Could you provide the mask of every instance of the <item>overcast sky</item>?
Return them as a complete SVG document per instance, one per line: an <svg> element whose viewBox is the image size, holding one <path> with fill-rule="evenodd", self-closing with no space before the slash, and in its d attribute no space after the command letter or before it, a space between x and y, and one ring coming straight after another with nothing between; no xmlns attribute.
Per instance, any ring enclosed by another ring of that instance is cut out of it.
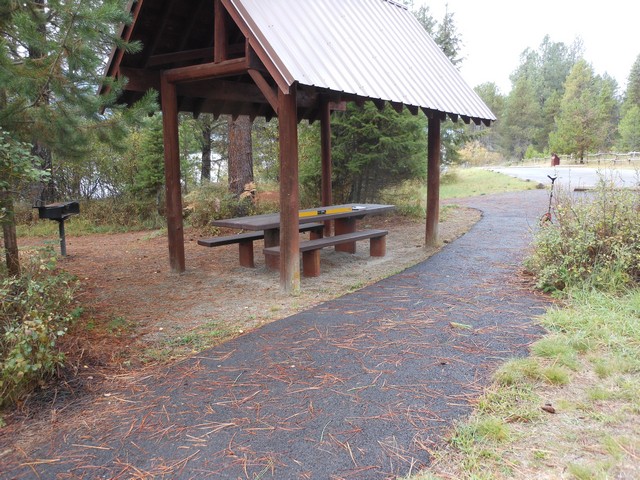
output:
<svg viewBox="0 0 640 480"><path fill-rule="evenodd" d="M576 37L582 38L584 48L584 58L592 64L596 74L607 73L616 79L621 89L625 86L632 65L640 53L640 0L609 0L598 2L591 2L584 0L539 0L532 1L512 0L414 0L415 6L424 5L429 6L431 14L438 22L442 21L447 3L450 12L454 13L454 22L462 38L463 45L461 73L472 87L485 82L495 81L503 94L509 93L511 86L509 75L519 66L521 53L528 47L537 50L546 34L555 42L563 42L570 46Z"/></svg>

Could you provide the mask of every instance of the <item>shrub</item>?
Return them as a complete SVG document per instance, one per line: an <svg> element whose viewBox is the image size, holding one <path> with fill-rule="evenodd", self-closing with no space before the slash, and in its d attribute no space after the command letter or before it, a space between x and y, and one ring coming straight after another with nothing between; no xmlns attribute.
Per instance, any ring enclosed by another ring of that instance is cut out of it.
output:
<svg viewBox="0 0 640 480"><path fill-rule="evenodd" d="M534 251L526 261L526 267L536 275L538 287L546 291L556 291L587 284L595 288L607 291L615 291L636 283L640 277L640 195L637 191L616 189L612 182L601 179L599 186L595 191L579 197L560 191L557 196L552 223L546 223L538 230L534 242Z"/></svg>
<svg viewBox="0 0 640 480"><path fill-rule="evenodd" d="M71 310L76 282L67 274L57 271L54 252L48 250L30 257L23 267L23 274L19 277L2 277L0 281L0 407L12 404L54 373L64 359L64 354L56 348L56 341L66 333L68 327L77 313Z"/></svg>
<svg viewBox="0 0 640 480"><path fill-rule="evenodd" d="M253 194L248 190L240 196L236 196L229 191L226 185L218 183L209 183L191 191L185 198L184 211L190 225L194 227L206 227L212 220L219 219L273 212L279 210L276 202L256 202ZM247 188L254 188L255 184L248 184Z"/></svg>
<svg viewBox="0 0 640 480"><path fill-rule="evenodd" d="M158 211L156 201L125 195L117 197L110 197L102 199L80 200L80 215L71 217L66 225L72 225L74 234L80 234L135 230L144 228L149 229L161 228L165 225L164 210ZM37 211L30 205L23 203L16 206L16 223L21 226L28 226L28 235L34 235L43 230L57 231L57 224L48 220L39 220ZM38 228L40 224L50 225L48 227Z"/></svg>

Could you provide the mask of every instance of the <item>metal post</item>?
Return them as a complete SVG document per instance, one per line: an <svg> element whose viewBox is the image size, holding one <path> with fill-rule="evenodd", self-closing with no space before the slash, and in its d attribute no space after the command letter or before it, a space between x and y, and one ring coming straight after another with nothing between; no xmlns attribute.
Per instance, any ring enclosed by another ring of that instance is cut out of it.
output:
<svg viewBox="0 0 640 480"><path fill-rule="evenodd" d="M59 225L60 247L62 256L65 257L67 256L66 249L66 243L65 230L64 223L65 219L63 218L61 219L55 219L58 221Z"/></svg>

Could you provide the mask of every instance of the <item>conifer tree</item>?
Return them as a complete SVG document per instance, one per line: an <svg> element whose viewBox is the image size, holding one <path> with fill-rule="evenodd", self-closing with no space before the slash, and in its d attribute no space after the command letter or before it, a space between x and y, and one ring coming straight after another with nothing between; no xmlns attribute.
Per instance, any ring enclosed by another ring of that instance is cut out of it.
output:
<svg viewBox="0 0 640 480"><path fill-rule="evenodd" d="M138 111L134 110L126 115L108 118L100 113L112 103L118 92L118 85L111 81L109 94L98 95L98 88L104 81L103 70L111 44L132 49L136 46L125 46L119 37L118 27L129 21L125 0L23 0L4 2L0 5L0 125L14 141L25 142L32 145L32 150L46 160L44 167L50 169L55 158L81 156L93 139L114 140L125 131L122 126L118 127L116 119L134 117ZM146 111L151 107L152 99L148 97L141 105Z"/></svg>
<svg viewBox="0 0 640 480"><path fill-rule="evenodd" d="M560 105L560 111L556 120L557 130L550 136L550 147L559 153L576 154L582 164L586 154L600 148L606 143L607 133L611 126L611 110L616 101L610 99L615 89L607 79L603 79L594 75L593 68L584 60L580 60L575 65L566 81L565 92Z"/></svg>
<svg viewBox="0 0 640 480"><path fill-rule="evenodd" d="M626 113L622 118L619 125L619 132L620 136L619 147L623 152L636 152L640 151L640 106L634 105L627 109Z"/></svg>
<svg viewBox="0 0 640 480"><path fill-rule="evenodd" d="M631 70L628 77L627 85L621 109L621 117L619 127L619 139L618 146L624 151L640 151L640 54L632 66Z"/></svg>
<svg viewBox="0 0 640 480"><path fill-rule="evenodd" d="M623 115L628 112L626 111L634 106L640 107L640 55L639 55L632 66L628 79L622 110Z"/></svg>

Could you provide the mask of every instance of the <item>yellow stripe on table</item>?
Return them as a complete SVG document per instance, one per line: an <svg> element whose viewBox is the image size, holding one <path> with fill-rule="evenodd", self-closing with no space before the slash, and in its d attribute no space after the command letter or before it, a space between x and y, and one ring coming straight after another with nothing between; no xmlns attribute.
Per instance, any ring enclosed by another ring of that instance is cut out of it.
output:
<svg viewBox="0 0 640 480"><path fill-rule="evenodd" d="M300 218L310 217L327 214L333 214L351 212L353 208L345 207L340 208L326 209L320 209L313 211L300 212L299 215Z"/></svg>

